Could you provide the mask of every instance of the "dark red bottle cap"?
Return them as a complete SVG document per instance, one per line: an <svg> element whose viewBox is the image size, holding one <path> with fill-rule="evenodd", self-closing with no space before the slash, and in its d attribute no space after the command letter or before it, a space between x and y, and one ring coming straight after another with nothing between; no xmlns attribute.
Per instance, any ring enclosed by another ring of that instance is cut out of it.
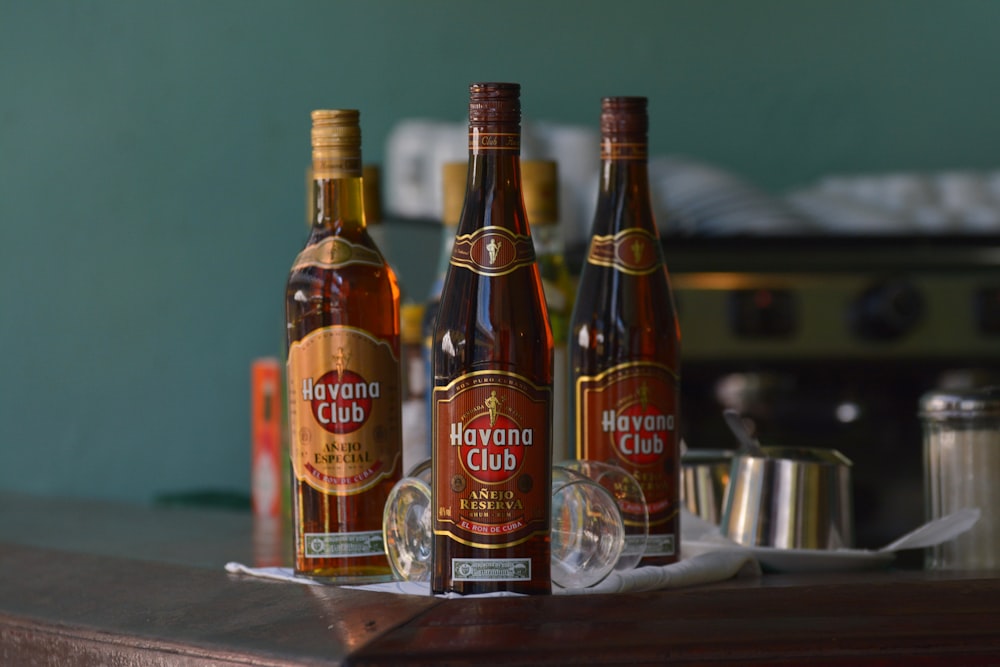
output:
<svg viewBox="0 0 1000 667"><path fill-rule="evenodd" d="M512 123L519 124L521 119L520 98L520 85L516 83L472 83L470 87L469 120L470 124L491 123Z"/></svg>
<svg viewBox="0 0 1000 667"><path fill-rule="evenodd" d="M625 134L646 136L648 132L648 116L647 109L648 101L646 97L606 97L602 99L601 124L601 131L603 135L614 134Z"/></svg>

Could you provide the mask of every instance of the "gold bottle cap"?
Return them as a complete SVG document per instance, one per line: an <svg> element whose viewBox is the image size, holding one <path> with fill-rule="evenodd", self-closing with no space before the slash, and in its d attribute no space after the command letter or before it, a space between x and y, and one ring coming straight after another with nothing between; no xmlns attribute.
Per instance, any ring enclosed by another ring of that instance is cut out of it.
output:
<svg viewBox="0 0 1000 667"><path fill-rule="evenodd" d="M467 160L463 162L447 162L442 165L443 197L443 205L442 222L448 226L457 226L459 222L463 208L469 167Z"/></svg>
<svg viewBox="0 0 1000 667"><path fill-rule="evenodd" d="M558 222L559 216L558 183L558 171L556 162L549 160L523 160L521 164L522 182L522 191L529 224L534 225L553 224Z"/></svg>
<svg viewBox="0 0 1000 667"><path fill-rule="evenodd" d="M315 179L360 176L362 171L361 154L361 134L359 122L360 113L356 110L317 110L312 112L312 132L313 174Z"/></svg>
<svg viewBox="0 0 1000 667"><path fill-rule="evenodd" d="M424 306L420 304L405 304L401 306L400 314L401 320L401 341L405 344L420 344L422 341L422 323L424 312Z"/></svg>
<svg viewBox="0 0 1000 667"><path fill-rule="evenodd" d="M378 224L382 222L381 199L380 169L378 165L370 164L363 166L362 176L363 178L363 191L364 207L367 224Z"/></svg>

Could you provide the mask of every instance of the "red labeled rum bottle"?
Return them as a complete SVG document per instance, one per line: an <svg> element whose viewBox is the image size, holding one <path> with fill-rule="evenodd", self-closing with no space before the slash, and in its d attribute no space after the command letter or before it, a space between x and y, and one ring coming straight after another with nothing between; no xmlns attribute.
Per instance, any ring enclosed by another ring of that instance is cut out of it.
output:
<svg viewBox="0 0 1000 667"><path fill-rule="evenodd" d="M288 414L292 476L295 572L340 583L381 581L393 578L383 548L382 513L388 493L401 474L401 399L399 291L396 278L367 231L363 202L359 113L354 110L324 110L312 112L313 173L316 199L312 227L306 244L292 265L286 288Z"/></svg>
<svg viewBox="0 0 1000 667"><path fill-rule="evenodd" d="M549 536L551 495L552 339L543 290L522 196L520 161L520 86L508 83L476 83L470 87L469 124L469 161L465 200L450 259L433 336L432 361L434 379L432 421L433 592L471 594L502 591L532 594L551 593Z"/></svg>
<svg viewBox="0 0 1000 667"><path fill-rule="evenodd" d="M602 99L600 186L588 253L581 272L569 338L571 431L578 458L615 463L630 471L642 485L648 506L650 534L642 564L664 564L676 561L679 553L679 427L678 423L680 334L670 283L651 206L647 172L648 122L646 97L611 97Z"/></svg>

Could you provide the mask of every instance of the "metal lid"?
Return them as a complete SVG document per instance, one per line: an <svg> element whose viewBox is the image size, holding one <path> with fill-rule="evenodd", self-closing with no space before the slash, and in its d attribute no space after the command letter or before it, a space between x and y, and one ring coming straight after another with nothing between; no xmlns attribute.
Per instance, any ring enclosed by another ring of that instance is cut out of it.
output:
<svg viewBox="0 0 1000 667"><path fill-rule="evenodd" d="M311 111L312 129L311 133L313 177L317 179L340 178L362 175L361 148L361 132L359 122L359 110L347 109L321 110Z"/></svg>
<svg viewBox="0 0 1000 667"><path fill-rule="evenodd" d="M1000 417L1000 386L991 386L980 388L957 391L933 391L921 396L919 416L926 419L968 418L975 417Z"/></svg>

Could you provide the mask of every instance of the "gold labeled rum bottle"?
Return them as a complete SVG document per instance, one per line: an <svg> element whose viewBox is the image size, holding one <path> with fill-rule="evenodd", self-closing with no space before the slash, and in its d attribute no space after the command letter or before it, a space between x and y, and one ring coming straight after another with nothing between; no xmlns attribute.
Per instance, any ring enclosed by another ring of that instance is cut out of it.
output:
<svg viewBox="0 0 1000 667"><path fill-rule="evenodd" d="M401 400L399 291L396 278L367 231L363 202L359 113L354 110L323 110L312 112L313 172L316 198L312 227L306 244L292 265L286 288L288 414L292 478L295 571L300 574L342 583L389 580L392 576L383 548L382 513L388 492L401 475Z"/></svg>
<svg viewBox="0 0 1000 667"><path fill-rule="evenodd" d="M578 458L617 463L633 474L643 486L649 512L650 534L642 564L664 564L676 561L679 553L679 432L678 425L680 332L667 271L651 206L647 173L648 123L646 97L612 97L602 99L600 187L587 257L582 268L570 331L570 406L572 435Z"/></svg>
<svg viewBox="0 0 1000 667"><path fill-rule="evenodd" d="M507 83L474 83L470 88L469 123L469 161L465 200L442 293L433 339L434 384L432 426L433 592L469 594L504 591L532 594L550 594L551 421L552 417L552 336L521 189L520 152L520 86Z"/></svg>

